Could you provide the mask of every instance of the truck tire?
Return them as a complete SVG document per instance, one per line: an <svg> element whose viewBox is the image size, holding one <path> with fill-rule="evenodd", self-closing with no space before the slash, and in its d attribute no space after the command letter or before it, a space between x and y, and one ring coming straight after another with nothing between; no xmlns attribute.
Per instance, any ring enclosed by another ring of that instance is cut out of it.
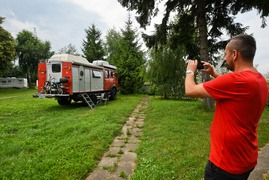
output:
<svg viewBox="0 0 269 180"><path fill-rule="evenodd" d="M110 91L110 96L109 100L115 100L116 99L117 91L117 90L114 86Z"/></svg>
<svg viewBox="0 0 269 180"><path fill-rule="evenodd" d="M57 100L59 105L69 105L71 102L71 98L69 101L67 98L64 98Z"/></svg>

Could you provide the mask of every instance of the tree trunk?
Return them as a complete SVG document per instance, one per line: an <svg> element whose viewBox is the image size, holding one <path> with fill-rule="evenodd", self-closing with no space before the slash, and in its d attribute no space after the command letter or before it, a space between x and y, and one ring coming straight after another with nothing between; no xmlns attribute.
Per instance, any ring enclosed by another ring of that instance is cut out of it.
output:
<svg viewBox="0 0 269 180"><path fill-rule="evenodd" d="M30 90L32 87L32 83L31 78L30 69L31 68L27 67L27 73L29 85Z"/></svg>
<svg viewBox="0 0 269 180"><path fill-rule="evenodd" d="M198 0L197 7L197 21L199 34L200 44L200 59L204 61L208 61L209 57L208 50L207 31L207 27L205 11L205 7L204 0ZM212 98L204 98L204 104L205 106L211 108L209 109L214 109L214 105L213 100ZM210 76L206 73L202 72L202 82L205 82L210 80Z"/></svg>

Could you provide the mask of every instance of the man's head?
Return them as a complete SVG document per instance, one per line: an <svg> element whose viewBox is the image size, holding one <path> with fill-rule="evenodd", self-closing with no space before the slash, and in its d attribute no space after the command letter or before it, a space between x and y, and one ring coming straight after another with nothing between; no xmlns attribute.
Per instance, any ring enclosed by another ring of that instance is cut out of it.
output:
<svg viewBox="0 0 269 180"><path fill-rule="evenodd" d="M225 49L225 59L224 59L227 63L227 68L230 70L234 71L234 61L231 61L234 59L239 57L240 56L243 61L252 63L255 55L256 49L256 42L254 38L252 36L248 35L245 35L241 34L243 35L238 35L230 39Z"/></svg>

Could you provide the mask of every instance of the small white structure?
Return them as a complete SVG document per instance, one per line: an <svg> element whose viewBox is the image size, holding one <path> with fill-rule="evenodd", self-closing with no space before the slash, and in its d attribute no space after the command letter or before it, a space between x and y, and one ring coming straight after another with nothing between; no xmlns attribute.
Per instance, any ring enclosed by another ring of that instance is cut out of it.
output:
<svg viewBox="0 0 269 180"><path fill-rule="evenodd" d="M116 71L117 67L116 66L110 65L107 61L101 60L96 60L92 62L94 63L92 64L105 67L113 69L115 69Z"/></svg>
<svg viewBox="0 0 269 180"><path fill-rule="evenodd" d="M27 80L28 79L24 78L9 77L5 78L0 78L0 88L27 88L28 86Z"/></svg>

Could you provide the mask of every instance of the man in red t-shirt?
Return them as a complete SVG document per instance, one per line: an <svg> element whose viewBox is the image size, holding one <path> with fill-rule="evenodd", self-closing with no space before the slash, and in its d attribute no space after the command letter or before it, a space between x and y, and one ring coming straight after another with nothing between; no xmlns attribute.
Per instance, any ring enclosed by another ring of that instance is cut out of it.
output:
<svg viewBox="0 0 269 180"><path fill-rule="evenodd" d="M227 68L234 72L222 75L215 72L212 65L206 62L203 62L206 68L201 71L208 73L216 79L204 83L196 85L194 81L194 73L197 67L197 60L194 61L190 60L187 67L185 85L185 89L186 95L190 97L213 98L216 100L216 108L214 117L210 131L211 147L209 160L206 166L204 180L239 179L247 179L250 173L255 167L257 163L258 152L257 129L261 115L266 105L268 94L268 87L265 78L257 71L253 65L253 61L256 49L256 43L254 37L247 35L239 35L232 38L228 43L225 49L225 56L224 60L227 64Z"/></svg>

